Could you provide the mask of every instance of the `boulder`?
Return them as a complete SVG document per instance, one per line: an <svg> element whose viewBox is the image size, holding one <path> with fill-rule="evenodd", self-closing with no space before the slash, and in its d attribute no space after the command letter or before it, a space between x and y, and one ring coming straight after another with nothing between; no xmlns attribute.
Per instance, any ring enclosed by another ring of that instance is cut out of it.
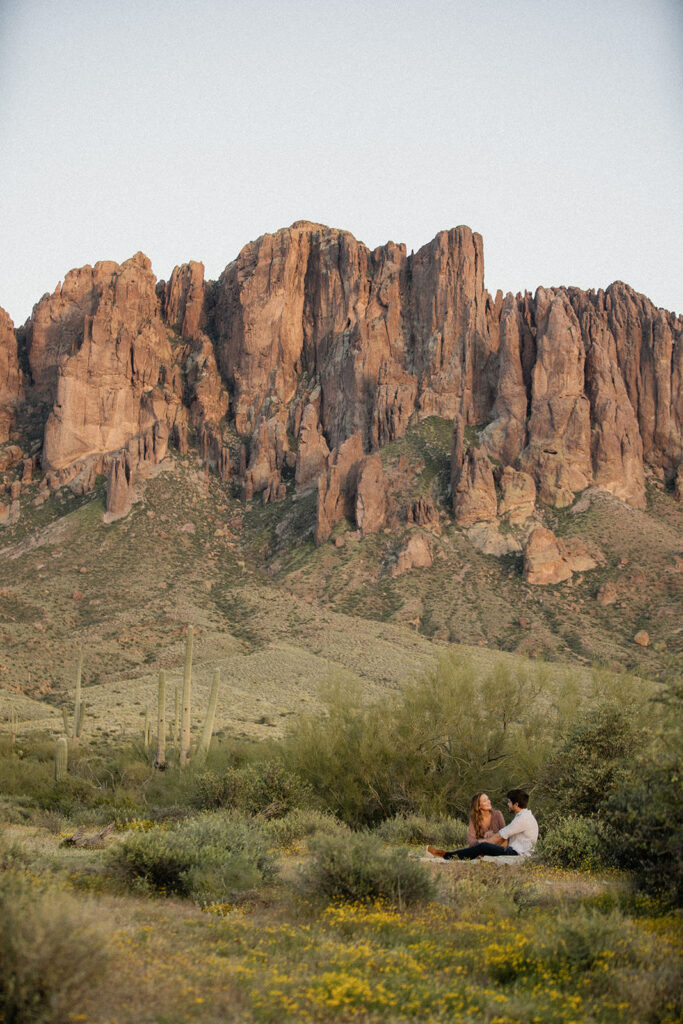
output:
<svg viewBox="0 0 683 1024"><path fill-rule="evenodd" d="M539 526L534 529L527 540L524 550L524 577L527 583L538 585L556 584L571 579L572 571L563 543L550 530Z"/></svg>
<svg viewBox="0 0 683 1024"><path fill-rule="evenodd" d="M618 591L616 585L610 581L606 581L597 588L596 595L596 600L599 605L603 607L615 604L618 598Z"/></svg>
<svg viewBox="0 0 683 1024"><path fill-rule="evenodd" d="M493 522L479 522L466 529L467 537L471 544L483 553L500 557L504 555L521 551L523 545L510 533L502 534L499 529L498 524Z"/></svg>
<svg viewBox="0 0 683 1024"><path fill-rule="evenodd" d="M633 639L636 644L643 647L646 647L650 645L650 638L648 632L644 630L639 630L635 635Z"/></svg>
<svg viewBox="0 0 683 1024"><path fill-rule="evenodd" d="M583 572L595 569L600 561L604 561L604 557L598 551L590 552L584 541L577 537L569 537L564 539L564 552L571 568L572 572Z"/></svg>
<svg viewBox="0 0 683 1024"><path fill-rule="evenodd" d="M0 450L0 472L4 472L24 459L24 454L22 449L17 445L8 445Z"/></svg>
<svg viewBox="0 0 683 1024"><path fill-rule="evenodd" d="M397 562L392 569L392 576L398 576L414 568L423 567L430 567L433 563L430 541L424 534L412 534L404 543L398 553Z"/></svg>

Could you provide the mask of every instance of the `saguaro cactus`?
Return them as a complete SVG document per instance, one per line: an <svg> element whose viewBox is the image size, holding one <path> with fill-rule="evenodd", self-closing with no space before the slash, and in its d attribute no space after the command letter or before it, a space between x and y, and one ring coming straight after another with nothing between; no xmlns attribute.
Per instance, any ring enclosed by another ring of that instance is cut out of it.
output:
<svg viewBox="0 0 683 1024"><path fill-rule="evenodd" d="M143 741L145 750L149 748L150 736L149 709L145 707L144 712Z"/></svg>
<svg viewBox="0 0 683 1024"><path fill-rule="evenodd" d="M75 747L77 745L81 733L82 723L81 692L83 653L82 648L80 648L78 662L75 685L74 710L72 733L72 742Z"/></svg>
<svg viewBox="0 0 683 1024"><path fill-rule="evenodd" d="M188 624L183 687L182 704L182 724L180 748L180 769L189 764L191 732L191 714L192 682L191 678L193 642L193 627Z"/></svg>
<svg viewBox="0 0 683 1024"><path fill-rule="evenodd" d="M162 669L159 674L158 703L157 730L157 750L154 765L156 769L163 770L166 768L166 758L165 754L166 736L166 714L165 710L166 700L166 680L165 673Z"/></svg>
<svg viewBox="0 0 683 1024"><path fill-rule="evenodd" d="M175 691L175 704L173 730L173 741L176 746L178 744L179 734L180 710L179 712L180 698L179 688L176 684Z"/></svg>
<svg viewBox="0 0 683 1024"><path fill-rule="evenodd" d="M61 781L67 776L68 764L68 742L66 736L61 736L57 739L55 749L54 769L55 781Z"/></svg>
<svg viewBox="0 0 683 1024"><path fill-rule="evenodd" d="M213 678L209 698L206 715L198 748L198 757L204 758L208 753L212 739L220 677L220 669L216 669Z"/></svg>

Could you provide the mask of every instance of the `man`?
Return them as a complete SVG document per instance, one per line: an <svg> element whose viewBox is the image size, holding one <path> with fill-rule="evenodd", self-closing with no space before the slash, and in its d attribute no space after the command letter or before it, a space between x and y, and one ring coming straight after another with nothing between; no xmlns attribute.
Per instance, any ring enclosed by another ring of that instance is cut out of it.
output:
<svg viewBox="0 0 683 1024"><path fill-rule="evenodd" d="M449 852L432 846L426 848L432 856L448 859L474 859L484 856L518 856L524 859L532 856L538 837L538 824L533 814L528 808L529 795L520 789L514 789L507 792L508 808L515 815L512 821L486 840L465 848Z"/></svg>

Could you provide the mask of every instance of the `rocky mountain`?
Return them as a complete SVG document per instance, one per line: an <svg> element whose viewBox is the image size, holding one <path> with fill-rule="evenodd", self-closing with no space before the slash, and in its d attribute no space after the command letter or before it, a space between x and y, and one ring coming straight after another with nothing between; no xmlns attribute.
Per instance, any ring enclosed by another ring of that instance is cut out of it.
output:
<svg viewBox="0 0 683 1024"><path fill-rule="evenodd" d="M70 271L54 292L43 296L18 332L0 310L0 447L6 502L0 503L0 521L20 514L21 479L11 469L19 464L45 495L65 485L87 493L101 473L109 475L109 515L125 515L136 480L164 459L170 442L181 454L194 447L224 482L231 481L245 500L281 501L289 484L299 496L318 488L316 543L325 543L340 515L354 516L362 535L382 529L391 511L390 488L375 453L404 436L410 424L434 415L454 421L451 468L452 515L482 549L501 554L499 524L530 522L536 502L558 510L572 505L579 493L595 486L639 510L646 506L646 478L673 482L674 494L681 497L683 318L660 309L620 281L596 292L564 287L493 298L484 287L483 238L465 226L442 232L415 254L392 242L371 251L347 232L303 221L247 244L216 282L205 281L201 262L176 267L169 282L157 281L147 258L141 252L120 265L108 261Z"/></svg>

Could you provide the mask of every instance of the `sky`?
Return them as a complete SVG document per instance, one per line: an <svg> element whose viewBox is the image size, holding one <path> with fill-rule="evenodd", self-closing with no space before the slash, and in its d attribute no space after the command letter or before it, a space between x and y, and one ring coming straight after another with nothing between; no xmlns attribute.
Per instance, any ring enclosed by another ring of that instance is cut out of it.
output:
<svg viewBox="0 0 683 1024"><path fill-rule="evenodd" d="M19 326L45 291L52 291L70 268L105 259L122 261L142 249L158 277L167 279L175 265L196 258L214 279L249 240L304 218L348 230L372 248L392 239L416 250L441 230L465 223L484 236L485 282L492 293L561 285L597 288L622 279L666 309L683 311L683 5L677 0L448 0L117 0L0 0L0 303Z"/></svg>

